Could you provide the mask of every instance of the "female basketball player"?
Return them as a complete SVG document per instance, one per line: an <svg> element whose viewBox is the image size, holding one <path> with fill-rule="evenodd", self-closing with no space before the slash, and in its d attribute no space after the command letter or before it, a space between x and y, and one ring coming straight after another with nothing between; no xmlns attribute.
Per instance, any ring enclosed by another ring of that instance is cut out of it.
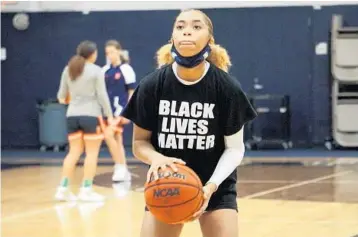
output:
<svg viewBox="0 0 358 237"><path fill-rule="evenodd" d="M150 165L148 177L152 175L156 178L158 169L172 168L176 170L175 163L184 163L196 172L204 184L204 195L205 201L201 209L192 218L199 218L203 236L208 237L238 237L238 219L236 197L236 169L244 156L243 127L246 122L255 118L256 114L237 81L227 73L231 63L226 50L215 44L211 20L202 12L197 10L188 10L180 13L175 22L170 44L164 46L157 52L158 63L161 68L145 77L138 86L122 115L134 122L133 152L137 158ZM141 237L179 237L183 224L170 225L159 222L148 210L144 217L141 233Z"/></svg>
<svg viewBox="0 0 358 237"><path fill-rule="evenodd" d="M97 47L95 43L88 41L84 41L77 47L77 54L70 59L62 74L60 86L57 97L61 103L65 103L66 98L69 93L71 98L67 112L67 119L69 146L69 151L63 163L62 180L55 196L56 200L75 200L76 198L68 189L69 181L73 174L77 163L84 150L86 153L84 164L84 172L83 183L79 193L78 199L85 201L100 201L105 200L103 196L92 191L92 183L96 170L98 157L100 146L103 140L103 135L100 131L98 117L102 116L102 108L111 125L113 124L113 116L104 80L104 75L100 67L94 64L97 58Z"/></svg>
<svg viewBox="0 0 358 237"><path fill-rule="evenodd" d="M148 178L152 175L156 178L158 169L172 168L176 170L175 163L184 163L198 174L204 184L204 195L205 201L201 209L192 218L199 218L202 232L204 237L238 237L238 219L236 197L236 169L244 156L243 127L246 122L255 118L256 114L237 81L227 73L231 63L226 50L215 44L211 20L202 12L197 10L188 10L180 13L175 22L170 44L164 46L157 52L158 63L161 68L145 77L136 89L122 115L134 122L134 138L133 151L136 157L149 165ZM176 237L180 235L183 224L170 225L159 222L148 210L144 217L141 233L141 237Z"/></svg>
<svg viewBox="0 0 358 237"><path fill-rule="evenodd" d="M106 56L110 64L104 67L106 85L115 118L119 125L113 129L113 127L108 127L105 132L105 139L115 163L114 172L112 179L114 181L128 181L131 179L131 175L126 165L125 150L124 151L122 131L123 133L123 125L129 122L128 120L120 116L120 114L134 91L136 84L136 76L134 71L130 65L128 64L129 58L122 54L122 49L120 43L115 40L110 40L106 43L105 48Z"/></svg>

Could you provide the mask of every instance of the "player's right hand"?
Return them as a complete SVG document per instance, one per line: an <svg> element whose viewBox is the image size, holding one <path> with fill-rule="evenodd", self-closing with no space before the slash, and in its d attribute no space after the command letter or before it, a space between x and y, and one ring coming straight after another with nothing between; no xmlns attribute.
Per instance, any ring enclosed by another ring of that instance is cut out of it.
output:
<svg viewBox="0 0 358 237"><path fill-rule="evenodd" d="M159 169L161 169L163 171L167 169L169 167L175 172L179 171L178 170L174 163L184 165L186 164L183 160L176 158L172 157L160 156L159 156L154 159L153 158L149 171L148 169L147 178L147 182L156 180L159 178L158 173ZM154 177L151 179L152 175Z"/></svg>

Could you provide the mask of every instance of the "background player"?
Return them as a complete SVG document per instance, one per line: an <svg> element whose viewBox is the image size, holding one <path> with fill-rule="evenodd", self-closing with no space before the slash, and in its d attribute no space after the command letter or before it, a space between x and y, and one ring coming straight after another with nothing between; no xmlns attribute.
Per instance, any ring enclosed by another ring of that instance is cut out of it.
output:
<svg viewBox="0 0 358 237"><path fill-rule="evenodd" d="M127 181L131 179L131 175L127 167L126 162L125 151L123 143L123 125L128 123L128 120L120 116L120 114L134 91L136 84L136 76L134 71L129 64L129 57L122 52L122 48L119 42L115 40L108 40L105 46L106 57L109 62L103 69L105 73L105 80L107 89L111 103L112 110L115 118L119 125L113 129L113 127L108 127L105 132L105 139L115 164L114 171L112 178L113 181Z"/></svg>
<svg viewBox="0 0 358 237"><path fill-rule="evenodd" d="M71 96L67 112L67 119L69 146L69 151L63 162L62 181L55 195L56 200L76 200L75 195L70 192L68 188L69 182L73 175L77 163L84 150L86 153L84 164L84 174L83 181L78 198L84 201L100 201L105 200L103 196L92 191L92 184L93 178L96 172L98 157L100 146L103 140L103 135L99 127L98 117L102 116L102 108L111 125L113 122L113 116L104 80L104 75L101 68L94 64L97 58L97 48L96 44L90 41L83 41L77 48L77 54L70 59L62 74L59 90L57 96L60 103L66 103L66 97Z"/></svg>
<svg viewBox="0 0 358 237"><path fill-rule="evenodd" d="M201 229L204 237L238 237L238 225L236 181L236 169L244 156L243 127L246 122L255 118L256 114L237 81L227 73L229 67L231 63L226 50L215 44L211 20L203 12L196 10L188 10L183 12L177 17L174 27L170 44L163 46L158 52L158 64L161 68L145 77L138 86L122 115L134 122L134 138L133 151L136 157L149 165L148 178L152 175L156 178L158 169L165 169L169 166L175 171L175 163L185 163L196 172L204 184L204 193L205 201L201 209L192 218L200 218ZM144 217L141 233L141 237L176 237L180 235L183 224L170 225L159 222L148 210Z"/></svg>

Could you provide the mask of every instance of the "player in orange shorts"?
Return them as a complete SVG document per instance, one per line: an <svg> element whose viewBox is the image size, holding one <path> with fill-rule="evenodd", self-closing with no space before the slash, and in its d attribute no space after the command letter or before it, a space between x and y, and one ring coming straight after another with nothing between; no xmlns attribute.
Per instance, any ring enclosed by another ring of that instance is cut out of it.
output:
<svg viewBox="0 0 358 237"><path fill-rule="evenodd" d="M102 116L102 110L109 119L111 125L113 121L113 116L104 81L104 75L101 69L98 65L94 64L97 58L97 48L96 44L90 41L84 41L77 47L77 54L70 59L62 74L60 85L57 96L60 103L69 103L67 111L67 125L69 145L69 151L63 162L62 177L61 182L55 195L55 199L61 201L72 201L78 199L85 201L104 201L104 196L97 193L92 189L92 184L94 176L96 172L99 151L104 137L100 127L98 117ZM78 197L73 194L68 187L79 159L84 151L86 155L84 162L84 175L83 180Z"/></svg>

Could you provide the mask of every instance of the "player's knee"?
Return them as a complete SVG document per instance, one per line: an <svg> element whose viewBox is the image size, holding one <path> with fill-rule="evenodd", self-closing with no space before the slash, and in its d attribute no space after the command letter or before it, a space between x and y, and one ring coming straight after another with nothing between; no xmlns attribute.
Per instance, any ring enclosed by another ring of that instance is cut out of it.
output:
<svg viewBox="0 0 358 237"><path fill-rule="evenodd" d="M215 211L204 213L200 219L200 223L202 231L204 236L209 237L236 237L238 234L238 215L236 211L232 209L220 209Z"/></svg>
<svg viewBox="0 0 358 237"><path fill-rule="evenodd" d="M83 146L78 146L80 147L71 147L69 151L68 156L72 158L70 159L79 159L79 158L82 154L84 151L84 150Z"/></svg>
<svg viewBox="0 0 358 237"><path fill-rule="evenodd" d="M85 158L85 162L97 162L98 158L98 153L94 153L90 152L92 153L87 153Z"/></svg>
<svg viewBox="0 0 358 237"><path fill-rule="evenodd" d="M80 152L76 153L72 152L73 153L67 153L69 154L65 157L64 162L65 163L69 164L73 164L77 163L80 158L80 157L82 153L78 153Z"/></svg>
<svg viewBox="0 0 358 237"><path fill-rule="evenodd" d="M157 220L149 211L146 211L145 214L142 225L141 230L140 237L179 237L181 233L183 226L183 224L177 224L169 225L171 224L166 224Z"/></svg>

